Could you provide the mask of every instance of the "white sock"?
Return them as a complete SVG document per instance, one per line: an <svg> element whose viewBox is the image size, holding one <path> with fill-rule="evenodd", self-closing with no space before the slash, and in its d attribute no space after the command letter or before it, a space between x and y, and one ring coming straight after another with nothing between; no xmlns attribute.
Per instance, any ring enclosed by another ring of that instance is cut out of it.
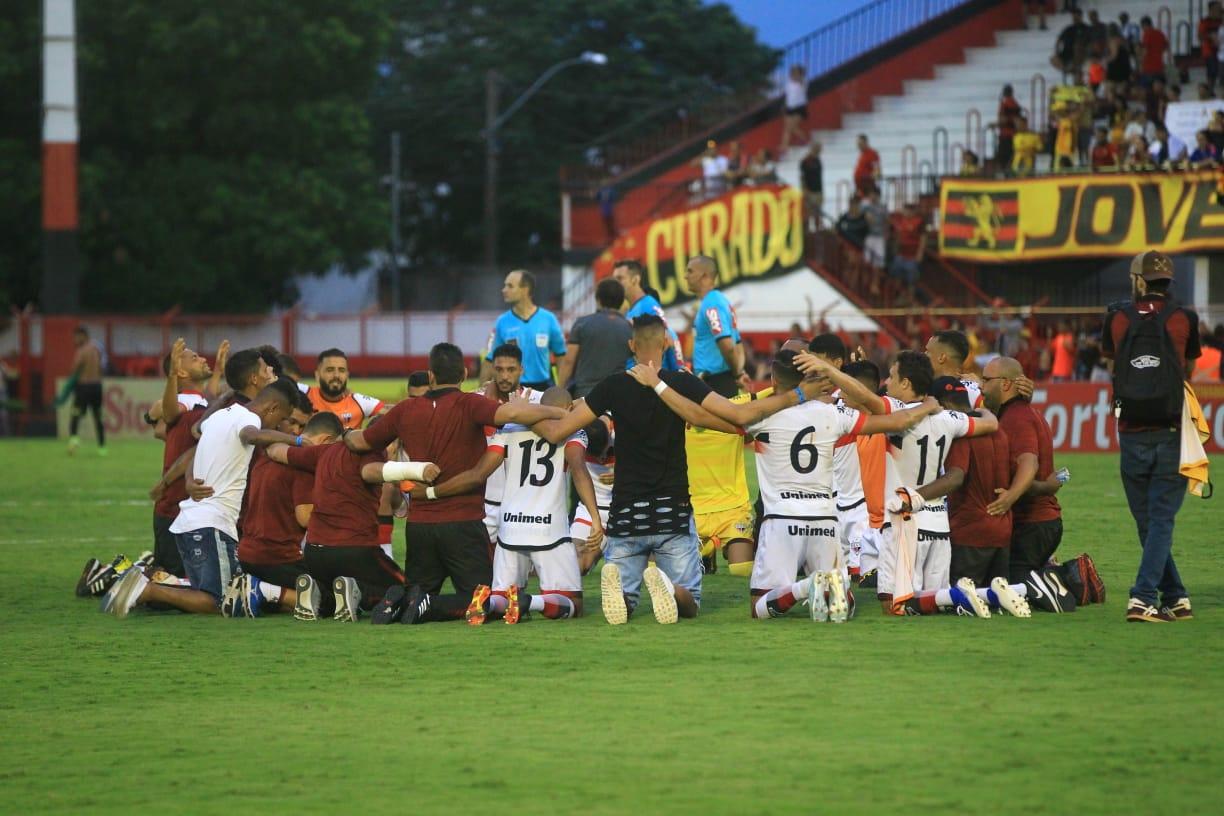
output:
<svg viewBox="0 0 1224 816"><path fill-rule="evenodd" d="M804 600L808 598L810 594L811 584L810 580L806 578L792 584L790 588L791 594L798 600Z"/></svg>
<svg viewBox="0 0 1224 816"><path fill-rule="evenodd" d="M1022 598L1027 598L1029 593L1029 589L1027 585L1023 583L1019 583L1017 584L1009 584L1010 588Z"/></svg>
<svg viewBox="0 0 1224 816"><path fill-rule="evenodd" d="M274 604L278 603L282 597L283 591L281 587L260 581L258 590L266 602Z"/></svg>
<svg viewBox="0 0 1224 816"><path fill-rule="evenodd" d="M538 595L532 595L529 605L529 611L534 612L543 612L545 603L543 595L536 594Z"/></svg>
<svg viewBox="0 0 1224 816"><path fill-rule="evenodd" d="M949 588L945 588L936 590L935 597L936 605L941 608L950 607L954 605L952 598L951 593Z"/></svg>

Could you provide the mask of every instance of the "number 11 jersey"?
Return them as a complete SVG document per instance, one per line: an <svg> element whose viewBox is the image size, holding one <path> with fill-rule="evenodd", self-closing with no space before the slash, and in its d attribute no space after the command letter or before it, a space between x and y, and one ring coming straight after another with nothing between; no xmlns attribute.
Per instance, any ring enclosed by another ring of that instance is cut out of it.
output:
<svg viewBox="0 0 1224 816"><path fill-rule="evenodd" d="M913 427L901 433L889 436L889 449L900 485L890 486L890 490L899 486L919 488L934 481L942 474L944 462L954 439L972 435L974 430L974 418L957 411L945 410L925 417ZM916 516L919 531L947 535L949 530L945 496L930 501ZM883 397L889 413L912 406L892 397Z"/></svg>
<svg viewBox="0 0 1224 816"><path fill-rule="evenodd" d="M509 550L522 551L546 550L572 542L568 512L568 480L563 446L554 445L521 425L507 425L497 432L488 443L488 449L499 449L505 454L505 485L498 516L498 545ZM572 437L565 445L582 444Z"/></svg>

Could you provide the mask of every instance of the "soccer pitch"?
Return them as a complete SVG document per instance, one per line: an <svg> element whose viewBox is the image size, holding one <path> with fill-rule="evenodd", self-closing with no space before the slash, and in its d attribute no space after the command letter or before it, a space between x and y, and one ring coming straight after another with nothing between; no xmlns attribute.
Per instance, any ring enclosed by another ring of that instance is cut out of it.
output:
<svg viewBox="0 0 1224 816"><path fill-rule="evenodd" d="M1066 528L1061 556L1091 552L1108 587L1108 603L1063 616L888 619L864 596L858 618L844 625L812 624L801 607L781 620L750 621L746 580L721 573L707 578L701 618L659 627L646 609L625 627L608 627L599 614L597 578L586 579L588 617L564 623L535 618L512 629L496 622L475 630L460 623L409 627L297 622L287 615L245 621L138 612L123 622L97 612L97 601L73 598L73 585L86 559L151 549L151 508L145 494L160 468L161 447L150 443L115 444L105 459L88 443L74 460L56 440L0 442L0 521L3 664L0 680L5 745L0 752L0 813L458 812L657 813L841 813L924 808L943 813L1202 813L1214 810L1220 769L1224 568L1220 553L1221 502L1188 498L1177 523L1175 553L1195 605L1196 620L1164 625L1129 625L1121 617L1139 552L1116 472L1116 456L1057 455L1075 476L1060 495ZM398 523L395 553L403 560L402 524Z"/></svg>

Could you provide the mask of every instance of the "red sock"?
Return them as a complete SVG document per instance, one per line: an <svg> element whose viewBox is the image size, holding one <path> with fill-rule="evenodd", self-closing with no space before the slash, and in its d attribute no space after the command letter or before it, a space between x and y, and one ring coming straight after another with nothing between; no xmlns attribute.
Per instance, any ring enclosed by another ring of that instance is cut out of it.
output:
<svg viewBox="0 0 1224 816"><path fill-rule="evenodd" d="M394 525L394 521L393 516L378 516L379 523L378 528L378 545L392 544Z"/></svg>

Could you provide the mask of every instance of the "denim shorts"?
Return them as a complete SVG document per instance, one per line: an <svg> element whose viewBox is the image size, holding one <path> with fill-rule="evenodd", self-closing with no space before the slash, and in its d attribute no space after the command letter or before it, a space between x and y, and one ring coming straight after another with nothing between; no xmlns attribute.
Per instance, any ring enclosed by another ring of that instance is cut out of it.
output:
<svg viewBox="0 0 1224 816"><path fill-rule="evenodd" d="M233 577L241 573L237 555L237 542L227 534L214 528L203 528L174 535L191 588L211 594L220 605L223 593Z"/></svg>
<svg viewBox="0 0 1224 816"><path fill-rule="evenodd" d="M647 566L649 558L653 555L657 566L675 585L689 590L698 606L701 600L702 576L697 536L694 527L691 523L689 530L684 533L622 537L608 537L604 556L608 563L617 565L620 571L622 587L630 609L635 608L639 599L643 572Z"/></svg>

